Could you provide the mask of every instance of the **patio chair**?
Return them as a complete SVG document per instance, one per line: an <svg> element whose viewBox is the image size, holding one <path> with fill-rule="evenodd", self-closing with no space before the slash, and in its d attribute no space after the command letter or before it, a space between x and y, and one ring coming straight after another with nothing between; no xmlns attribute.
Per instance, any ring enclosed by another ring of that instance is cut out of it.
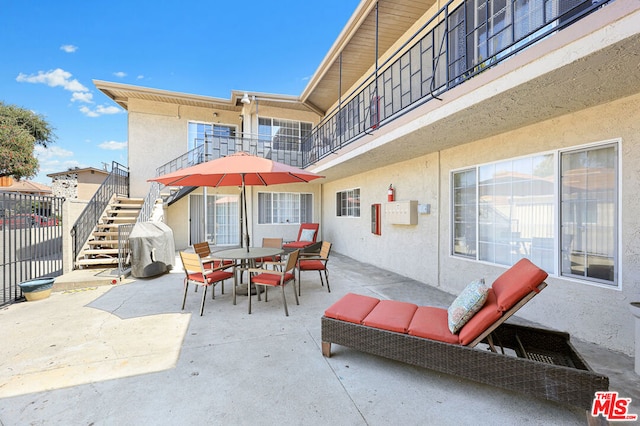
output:
<svg viewBox="0 0 640 426"><path fill-rule="evenodd" d="M282 248L283 240L282 238L263 238L262 243L262 247L277 248ZM265 262L281 262L281 255L276 256L257 258L255 260L256 267L261 267L265 266Z"/></svg>
<svg viewBox="0 0 640 426"><path fill-rule="evenodd" d="M202 258L209 258L213 257L210 248L209 243L205 241L206 242L194 243L193 245L194 251ZM209 261L203 261L204 269L213 269L223 265L230 267L234 265L233 261L226 260L221 264L219 259L214 259Z"/></svg>
<svg viewBox="0 0 640 426"><path fill-rule="evenodd" d="M228 267L223 265L217 268L210 270L206 270L198 254L194 253L180 252L180 254L185 274L184 283L184 291L182 309L183 311L185 306L189 282L195 283L196 287L203 286L202 299L200 311L200 316L203 315L206 294L208 286L213 286L212 291L212 299L215 299L215 285L219 282L224 282L225 279L233 278L234 273L225 271Z"/></svg>
<svg viewBox="0 0 640 426"><path fill-rule="evenodd" d="M505 324L506 320L546 287L546 272L524 258L499 276L490 287L486 286L486 296L482 302L473 303L480 308L473 314L474 309L466 310L470 315L458 315L459 302L466 299L469 287L474 294L480 287L477 282L471 283L448 309L414 304L349 293L328 308L321 319L322 354L330 358L332 343L380 356L528 395L589 409L596 391L607 391L609 383L608 377L594 373L570 343L568 334L529 327ZM452 333L450 319L466 318L466 323L456 323Z"/></svg>
<svg viewBox="0 0 640 426"><path fill-rule="evenodd" d="M282 291L282 298L286 317L289 315L285 295L285 286L288 282L293 281L293 287L296 303L299 305L298 295L295 286L296 282L295 271L299 255L299 250L295 250L288 255L286 262L266 262L264 263L276 264L280 267L280 271L276 269L267 271L261 268L249 268L250 284L265 286L265 302L268 302L267 287L281 287ZM248 313L251 314L251 291L248 291L249 304ZM251 274L257 274L252 276Z"/></svg>
<svg viewBox="0 0 640 426"><path fill-rule="evenodd" d="M316 242L319 227L319 223L301 223L296 242L294 241L285 243L282 247L286 250L291 250L302 249Z"/></svg>
<svg viewBox="0 0 640 426"><path fill-rule="evenodd" d="M230 260L226 260L222 261L218 259L211 259L211 253L209 243L205 241L206 242L194 243L193 245L194 251L199 255L201 259L210 259L208 260L203 260L203 265L206 270L212 270L224 265L227 267L222 269L227 269L234 266L234 262ZM221 293L224 294L224 282L222 282L221 287ZM198 285L193 291L197 292Z"/></svg>
<svg viewBox="0 0 640 426"><path fill-rule="evenodd" d="M301 296L301 271L318 271L322 286L324 286L324 282L322 272L324 271L328 292L331 292L329 284L327 264L329 259L332 243L323 240L321 248L319 253L301 253L298 262L298 291Z"/></svg>

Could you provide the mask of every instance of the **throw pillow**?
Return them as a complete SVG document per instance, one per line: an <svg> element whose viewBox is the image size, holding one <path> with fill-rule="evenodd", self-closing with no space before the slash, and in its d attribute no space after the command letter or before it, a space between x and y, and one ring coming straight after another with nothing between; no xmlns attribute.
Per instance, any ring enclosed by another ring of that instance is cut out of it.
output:
<svg viewBox="0 0 640 426"><path fill-rule="evenodd" d="M489 287L485 285L484 279L471 281L454 301L448 309L448 325L451 333L456 334L473 316L477 312L481 309L487 298L488 291Z"/></svg>
<svg viewBox="0 0 640 426"><path fill-rule="evenodd" d="M315 232L315 230L311 229L303 229L300 236L300 241L305 241L312 242Z"/></svg>

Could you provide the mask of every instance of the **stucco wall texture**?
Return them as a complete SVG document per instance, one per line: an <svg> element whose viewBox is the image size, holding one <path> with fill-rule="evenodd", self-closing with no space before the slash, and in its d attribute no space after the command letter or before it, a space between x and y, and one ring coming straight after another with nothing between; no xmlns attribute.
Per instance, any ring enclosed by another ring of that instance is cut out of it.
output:
<svg viewBox="0 0 640 426"><path fill-rule="evenodd" d="M640 215L640 123L636 117L640 106L640 95L634 95L620 100L549 120L496 136L331 182L323 184L323 238L334 243L334 250L442 289L452 294L458 294L470 280L483 277L490 283L504 271L505 267L450 256L451 213L450 208L450 176L452 170L528 155L620 139L619 167L620 213L619 288L611 288L551 275L545 290L519 311L518 315L549 328L568 332L574 336L633 356L635 326L628 303L640 300L640 229L637 219ZM390 225L382 213L382 235L377 236L370 233L370 204L385 203L389 183L396 187L396 200L416 200L421 204L431 204L431 214L418 214L418 225ZM337 217L335 211L335 192L360 187L361 201L361 218Z"/></svg>

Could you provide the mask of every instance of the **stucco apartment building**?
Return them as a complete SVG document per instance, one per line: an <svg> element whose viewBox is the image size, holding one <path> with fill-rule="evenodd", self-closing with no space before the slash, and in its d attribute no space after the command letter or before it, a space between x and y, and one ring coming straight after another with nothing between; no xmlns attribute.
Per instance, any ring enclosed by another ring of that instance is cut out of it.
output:
<svg viewBox="0 0 640 426"><path fill-rule="evenodd" d="M325 175L318 183L249 188L250 241L272 236L295 239L300 222L320 222L320 238L334 243L334 250L456 294L472 280L483 276L489 283L518 259L526 256L549 272L549 287L518 313L525 318L630 355L634 349L634 325L628 303L640 300L640 198L637 191L640 183L640 2L633 0L597 1L543 0L472 0L447 2L430 0L363 0L301 94L294 96L232 90L229 100L100 81L93 82L102 92L128 111L131 196L144 197L151 188L148 178L183 166L243 150ZM165 203L164 220L173 228L177 249L205 239L220 245L240 244L238 188L164 188L173 194ZM389 185L394 187L395 202L388 202ZM209 202L203 210L203 192Z"/></svg>

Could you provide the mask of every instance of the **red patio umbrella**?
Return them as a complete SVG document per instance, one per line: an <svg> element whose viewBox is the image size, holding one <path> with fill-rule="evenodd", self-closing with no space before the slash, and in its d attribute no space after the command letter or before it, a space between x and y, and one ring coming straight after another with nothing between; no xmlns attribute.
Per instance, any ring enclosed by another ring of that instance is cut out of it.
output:
<svg viewBox="0 0 640 426"><path fill-rule="evenodd" d="M251 155L245 152L240 152L216 159L150 179L168 186L205 186L210 187L233 186L241 186L242 190L245 224L245 238L247 249L249 251L249 241L246 196L246 185L263 186L279 184L305 182L324 177L298 168L264 158Z"/></svg>

